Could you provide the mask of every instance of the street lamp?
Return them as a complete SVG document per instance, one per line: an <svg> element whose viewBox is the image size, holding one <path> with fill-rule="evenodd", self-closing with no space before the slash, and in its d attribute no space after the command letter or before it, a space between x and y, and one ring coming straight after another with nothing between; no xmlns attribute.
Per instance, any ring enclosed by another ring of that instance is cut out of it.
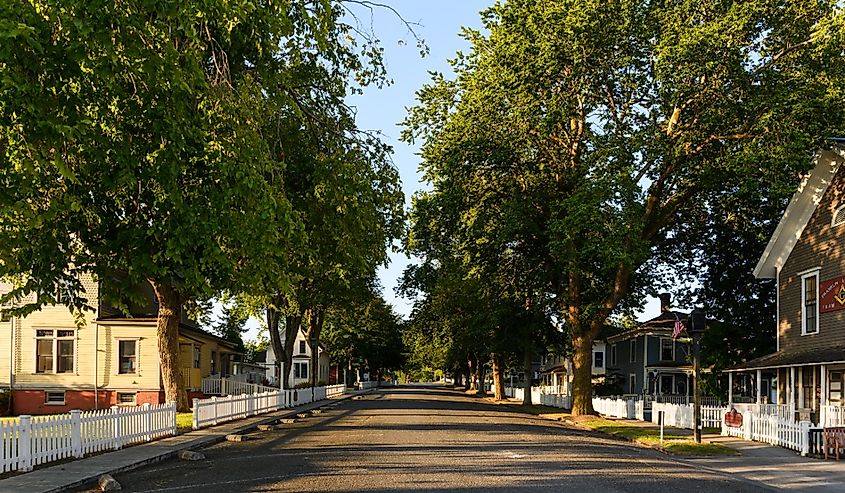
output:
<svg viewBox="0 0 845 493"><path fill-rule="evenodd" d="M687 321L687 331L692 338L693 348L694 395L694 420L694 436L696 443L701 443L701 399L700 376L700 340L706 328L706 317L703 310L696 308L689 314Z"/></svg>

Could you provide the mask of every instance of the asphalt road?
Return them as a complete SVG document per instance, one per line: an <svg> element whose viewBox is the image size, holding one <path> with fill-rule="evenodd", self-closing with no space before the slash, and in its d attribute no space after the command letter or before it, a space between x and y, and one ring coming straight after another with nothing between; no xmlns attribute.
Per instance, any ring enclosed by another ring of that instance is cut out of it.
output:
<svg viewBox="0 0 845 493"><path fill-rule="evenodd" d="M323 492L386 491L486 491L501 492L524 491L623 492L744 492L771 491L764 487L683 464L663 454L512 411L451 390L427 387L405 387L376 392L360 400L348 400L334 409L285 427L282 431L254 432L252 440L238 443L225 442L203 450L208 460L197 462L167 461L115 476L126 492L223 492L294 491Z"/></svg>

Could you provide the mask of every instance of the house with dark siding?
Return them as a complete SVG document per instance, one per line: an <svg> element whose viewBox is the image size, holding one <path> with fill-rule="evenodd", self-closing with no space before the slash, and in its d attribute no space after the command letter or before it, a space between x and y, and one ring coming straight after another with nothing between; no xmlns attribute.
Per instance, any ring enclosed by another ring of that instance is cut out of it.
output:
<svg viewBox="0 0 845 493"><path fill-rule="evenodd" d="M845 140L833 140L831 148L816 154L814 168L803 180L788 206L755 269L755 275L762 279L775 279L777 286L776 352L747 362L730 370L730 375L750 377L753 382L753 399L760 405L770 400L795 418L825 422L825 415L836 410L831 408L845 405L845 172L842 165L845 161ZM735 378L730 378L731 399L737 390Z"/></svg>
<svg viewBox="0 0 845 493"><path fill-rule="evenodd" d="M666 294L661 294L661 311L659 315L630 329L608 338L607 343L607 378L622 382L623 394L658 397L663 396L689 396L692 388L692 375L693 369L690 358L690 340L684 336L673 340L672 333L677 320L686 320L688 313L673 310L669 308L670 297Z"/></svg>

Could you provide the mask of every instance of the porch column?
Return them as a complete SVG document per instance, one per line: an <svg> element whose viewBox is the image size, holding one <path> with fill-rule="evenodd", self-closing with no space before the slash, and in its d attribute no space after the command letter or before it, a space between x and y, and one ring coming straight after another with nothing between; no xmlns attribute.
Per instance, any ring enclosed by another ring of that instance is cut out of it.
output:
<svg viewBox="0 0 845 493"><path fill-rule="evenodd" d="M658 395L662 395L662 384L661 380L662 380L659 372L657 372L656 377L657 378L656 393Z"/></svg>
<svg viewBox="0 0 845 493"><path fill-rule="evenodd" d="M797 367L797 374L796 381L798 392L797 405L801 405L803 409L805 400L804 391L804 387L803 383L804 381L804 377L805 367Z"/></svg>
<svg viewBox="0 0 845 493"><path fill-rule="evenodd" d="M756 372L755 386L756 388L756 402L758 405L762 404L762 390L761 386L762 376L762 372L759 368Z"/></svg>
<svg viewBox="0 0 845 493"><path fill-rule="evenodd" d="M690 374L686 373L685 374L686 381L685 390L685 396L687 404L689 402L690 384Z"/></svg>
<svg viewBox="0 0 845 493"><path fill-rule="evenodd" d="M820 423L823 427L827 423L826 418L826 407L828 404L828 386L827 369L827 365L821 365L820 368L821 392L820 407Z"/></svg>
<svg viewBox="0 0 845 493"><path fill-rule="evenodd" d="M791 414L794 414L796 407L795 379L795 368L793 365L790 369L790 378L788 394L789 398L789 409Z"/></svg>
<svg viewBox="0 0 845 493"><path fill-rule="evenodd" d="M728 405L730 408L733 404L733 374L732 372L728 372Z"/></svg>
<svg viewBox="0 0 845 493"><path fill-rule="evenodd" d="M815 367L810 366L810 370L812 371L812 384L811 405L811 409L816 410L818 405L817 398L816 387L817 389L817 375Z"/></svg>

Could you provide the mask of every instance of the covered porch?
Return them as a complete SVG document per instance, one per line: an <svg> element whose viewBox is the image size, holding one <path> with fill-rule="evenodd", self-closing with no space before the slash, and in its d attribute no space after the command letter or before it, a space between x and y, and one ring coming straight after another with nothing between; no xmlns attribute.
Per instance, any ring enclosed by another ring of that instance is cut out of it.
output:
<svg viewBox="0 0 845 493"><path fill-rule="evenodd" d="M762 414L774 414L797 421L808 421L824 426L845 426L845 401L843 394L845 390L845 348L833 348L823 351L787 354L780 352L765 356L728 370L728 404L732 406L753 407Z"/></svg>

